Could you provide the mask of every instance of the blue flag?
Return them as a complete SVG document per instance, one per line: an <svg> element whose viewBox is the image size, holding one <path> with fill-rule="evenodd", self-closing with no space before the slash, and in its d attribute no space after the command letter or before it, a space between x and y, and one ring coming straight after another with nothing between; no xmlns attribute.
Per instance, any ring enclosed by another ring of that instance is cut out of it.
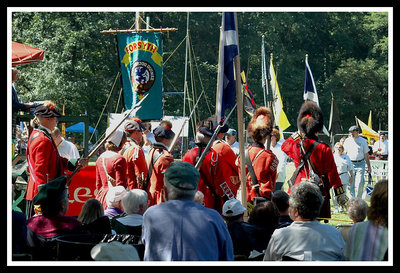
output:
<svg viewBox="0 0 400 273"><path fill-rule="evenodd" d="M222 18L222 28L220 44L220 60L219 64L220 68L219 88L217 96L217 101L216 105L217 111L217 118L220 119L224 118L225 114L225 110L234 106L235 102L235 91L234 70L234 66L233 61L234 57L238 55L238 44L237 40L234 16L234 12L224 12ZM223 67L221 62L223 59Z"/></svg>

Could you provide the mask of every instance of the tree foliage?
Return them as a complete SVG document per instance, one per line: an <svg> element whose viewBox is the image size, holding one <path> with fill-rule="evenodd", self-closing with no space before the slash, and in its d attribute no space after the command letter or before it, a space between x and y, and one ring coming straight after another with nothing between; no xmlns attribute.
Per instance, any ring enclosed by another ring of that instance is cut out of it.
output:
<svg viewBox="0 0 400 273"><path fill-rule="evenodd" d="M388 14L384 12L248 12L238 13L239 39L241 66L246 72L249 86L253 93L257 106L264 104L261 82L261 36L265 36L267 57L272 53L285 111L292 125L288 130L295 130L297 114L301 104L304 85L305 54L309 54L309 62L315 80L321 107L328 123L331 95L335 98L344 130L354 123L354 115L366 122L370 109L373 114L374 130L379 125L383 131L388 128ZM78 115L87 112L92 123L97 121L114 83L115 95L108 108L108 112L121 111L121 102L117 105L121 83L116 78L119 69L115 37L108 34L100 34L101 30L131 28L136 13L124 12L13 12L12 17L12 40L45 49L45 60L39 63L24 65L19 68L22 75L16 84L22 101L52 99L59 105L65 104L67 114ZM215 112L215 95L217 76L219 29L221 22L221 12L191 12L190 17L190 55L192 61L188 76L195 84L188 86L191 106L204 88L205 93L197 112L197 119L205 118ZM185 43L176 49L186 36L186 12L148 12L153 27L175 27L179 30L163 36L164 60L171 57L164 66L163 82L165 91L183 91L185 64ZM169 115L182 115L183 96L164 95L164 114ZM22 84L31 87L34 96L23 88Z"/></svg>

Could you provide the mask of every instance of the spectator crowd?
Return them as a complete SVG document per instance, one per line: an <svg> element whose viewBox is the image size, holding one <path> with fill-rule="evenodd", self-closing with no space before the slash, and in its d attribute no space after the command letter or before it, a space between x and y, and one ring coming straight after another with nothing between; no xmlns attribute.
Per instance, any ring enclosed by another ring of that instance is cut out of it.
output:
<svg viewBox="0 0 400 273"><path fill-rule="evenodd" d="M369 205L361 198L364 190L364 172L371 172L367 144L359 135L359 128L353 125L349 130L350 135L344 143L335 145L334 154L329 146L319 141L318 133L322 128L322 112L314 102L305 102L299 112L298 131L286 140L280 140L279 128L273 127L272 113L269 108L261 107L255 111L247 129L253 143L245 148L246 200L242 199L240 172L241 162L236 139L237 131L218 122L215 117L209 117L198 124L194 145L181 160L175 160L171 152L175 135L171 129L171 122L163 120L153 131L137 117L129 118L124 124L124 130L107 128L104 151L96 160L96 196L86 201L78 216L67 216L70 179L63 170L78 171L88 165L88 159L58 151L56 143L63 141L55 127L58 114L52 102L46 102L35 110L36 126L29 138L26 148L29 174L26 212L12 211L12 246L13 260L49 261L64 260L126 261L388 261L388 179L375 183ZM322 222L319 218L330 219L331 201L335 210L347 212L353 224L338 228ZM288 157L294 161L296 170L291 178L285 177ZM43 162L52 160L53 171L47 170ZM74 149L65 146L65 150L75 153ZM286 182L289 187L287 192L283 189ZM78 247L70 248L71 243Z"/></svg>

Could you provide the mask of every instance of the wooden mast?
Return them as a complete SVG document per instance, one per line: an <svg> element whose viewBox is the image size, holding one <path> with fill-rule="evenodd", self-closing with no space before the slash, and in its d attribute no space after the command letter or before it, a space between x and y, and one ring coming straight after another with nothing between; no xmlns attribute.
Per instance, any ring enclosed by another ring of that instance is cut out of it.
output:
<svg viewBox="0 0 400 273"><path fill-rule="evenodd" d="M238 30L237 15L235 11L234 15L236 32L236 36L238 51L238 55L233 58L236 81L235 81L237 104L237 115L239 143L240 167L241 194L241 201L243 206L247 208L247 189L246 185L247 179L246 179L244 146L245 140L244 141L245 133L245 121L243 115L243 96L241 80L240 73L240 64L239 43ZM248 215L247 216L247 209L245 212L244 218L247 219Z"/></svg>

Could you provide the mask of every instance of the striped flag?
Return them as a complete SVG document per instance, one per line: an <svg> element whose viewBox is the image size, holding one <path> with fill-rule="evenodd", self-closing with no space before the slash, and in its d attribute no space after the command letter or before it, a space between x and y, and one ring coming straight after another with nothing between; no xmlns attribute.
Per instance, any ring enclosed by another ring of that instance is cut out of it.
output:
<svg viewBox="0 0 400 273"><path fill-rule="evenodd" d="M216 111L218 121L225 117L225 110L229 108L234 106L235 102L235 89L234 70L234 66L233 61L234 57L238 55L238 45L236 33L235 21L233 12L224 12L222 18L221 33L220 37L219 68L219 80L218 78L219 85L219 89L217 90Z"/></svg>
<svg viewBox="0 0 400 273"><path fill-rule="evenodd" d="M317 92L315 84L312 73L310 67L308 63L308 55L306 55L305 64L305 73L304 92L303 97L305 101L308 100L314 101L319 107L319 101ZM323 127L323 133L327 135L327 136L331 136L330 135L328 131L324 125Z"/></svg>
<svg viewBox="0 0 400 273"><path fill-rule="evenodd" d="M315 84L313 77L308 61L307 57L306 56L305 65L305 73L304 92L303 97L305 101L308 100L314 101L319 107L319 101L317 92Z"/></svg>

